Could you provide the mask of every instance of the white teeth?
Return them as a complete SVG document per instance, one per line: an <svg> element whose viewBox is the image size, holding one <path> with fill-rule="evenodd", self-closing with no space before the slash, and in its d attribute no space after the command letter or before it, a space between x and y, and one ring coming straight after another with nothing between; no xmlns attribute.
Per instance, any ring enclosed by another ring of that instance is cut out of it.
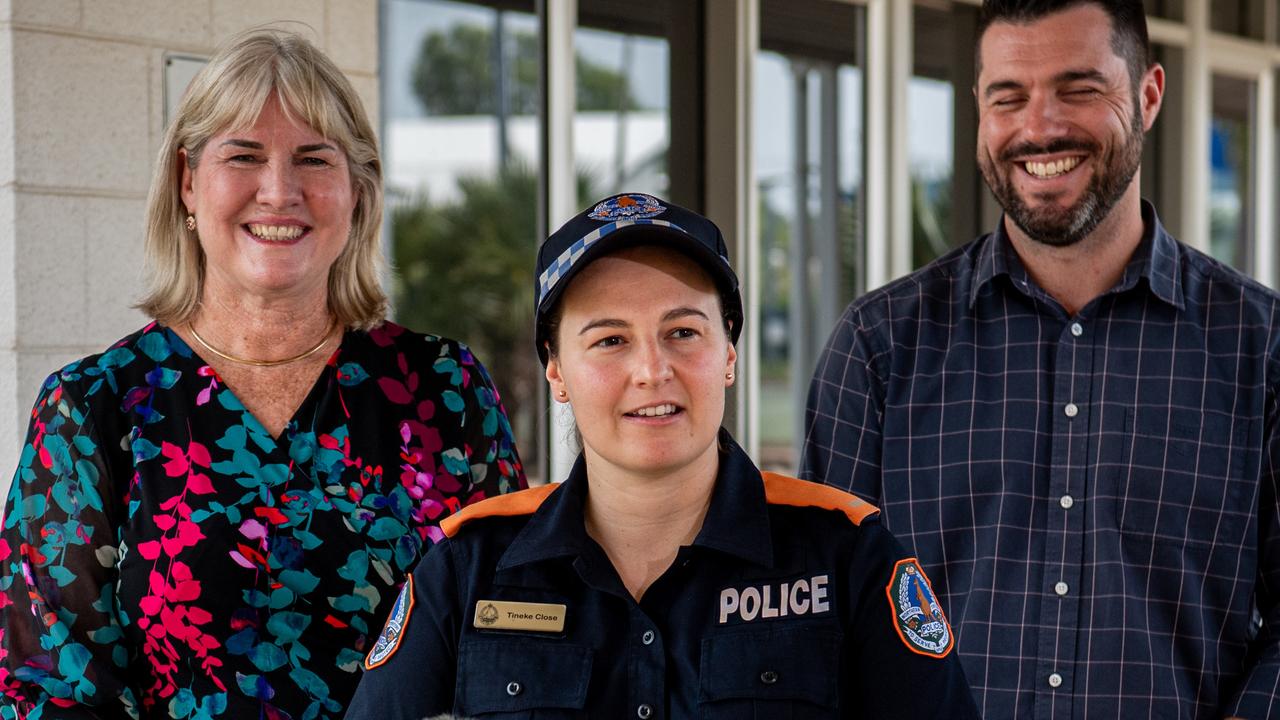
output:
<svg viewBox="0 0 1280 720"><path fill-rule="evenodd" d="M656 417L663 416L675 413L677 408L672 404L665 404L657 406L639 409L630 414L646 417Z"/></svg>
<svg viewBox="0 0 1280 720"><path fill-rule="evenodd" d="M1031 161L1026 162L1024 165L1027 172L1037 177L1044 178L1054 177L1066 173L1073 169L1081 162L1081 158L1077 157L1070 157L1047 163Z"/></svg>
<svg viewBox="0 0 1280 720"><path fill-rule="evenodd" d="M272 225L258 224L254 223L247 226L251 234L261 239L270 240L294 239L300 236L304 231L304 227L293 225L278 226Z"/></svg>

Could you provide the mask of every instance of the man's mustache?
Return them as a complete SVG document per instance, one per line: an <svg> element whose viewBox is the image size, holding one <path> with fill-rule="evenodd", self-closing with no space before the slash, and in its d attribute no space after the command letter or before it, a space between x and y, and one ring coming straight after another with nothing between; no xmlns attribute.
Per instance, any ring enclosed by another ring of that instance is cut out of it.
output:
<svg viewBox="0 0 1280 720"><path fill-rule="evenodd" d="M1098 150L1098 144L1077 139L1061 138L1044 145L1026 142L1007 148L1000 154L1000 160L1004 162L1011 162L1017 158L1032 155L1040 155L1076 151L1089 154L1094 153Z"/></svg>

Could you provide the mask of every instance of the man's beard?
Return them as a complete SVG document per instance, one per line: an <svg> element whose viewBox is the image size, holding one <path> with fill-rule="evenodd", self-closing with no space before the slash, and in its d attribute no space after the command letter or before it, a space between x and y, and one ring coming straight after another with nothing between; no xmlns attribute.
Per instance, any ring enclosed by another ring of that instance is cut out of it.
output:
<svg viewBox="0 0 1280 720"><path fill-rule="evenodd" d="M1071 207L1060 209L1047 205L1038 209L1030 208L1014 186L1012 175L1019 171L1013 167L1003 177L987 152L979 156L979 164L985 180L999 203L1015 224L1033 240L1050 246L1063 247L1074 244L1090 234L1110 212L1128 188L1141 163L1144 137L1140 112L1135 110L1128 133L1121 144L1112 147L1105 156L1080 199ZM1080 151L1096 157L1099 149L1096 143L1063 138L1042 146L1026 143L1006 149L1001 155L1000 163L1011 164L1014 157Z"/></svg>

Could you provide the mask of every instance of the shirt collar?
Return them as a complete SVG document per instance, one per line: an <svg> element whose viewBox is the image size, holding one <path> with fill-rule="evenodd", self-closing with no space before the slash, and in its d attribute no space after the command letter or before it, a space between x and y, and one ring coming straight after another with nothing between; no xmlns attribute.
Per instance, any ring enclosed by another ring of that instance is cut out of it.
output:
<svg viewBox="0 0 1280 720"><path fill-rule="evenodd" d="M1139 279L1145 278L1152 294L1180 310L1184 308L1181 266L1182 258L1175 240L1163 227L1152 204L1143 199L1142 210L1144 233L1142 240L1127 264L1121 279L1109 293L1124 292L1136 286ZM972 310L982 288L994 278L1002 275L1006 276L1025 293L1029 293L1032 282L1011 243L1005 229L1005 217L1003 214L994 231L980 242L968 305Z"/></svg>
<svg viewBox="0 0 1280 720"><path fill-rule="evenodd" d="M746 454L727 432L722 430L720 436L721 448L719 466L710 504L701 529L692 545L730 554L765 567L774 564L767 504L760 472ZM566 480L544 500L501 558L496 569L501 571L521 565L559 557L582 555L590 540L584 526L584 505L588 489L587 475L584 457L580 454Z"/></svg>

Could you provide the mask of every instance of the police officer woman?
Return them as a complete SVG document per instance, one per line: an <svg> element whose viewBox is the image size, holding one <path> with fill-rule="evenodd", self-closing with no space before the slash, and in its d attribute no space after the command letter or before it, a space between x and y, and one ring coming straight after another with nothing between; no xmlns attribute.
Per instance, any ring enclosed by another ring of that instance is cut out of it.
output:
<svg viewBox="0 0 1280 720"><path fill-rule="evenodd" d="M567 223L543 244L537 260L536 344L556 401L571 403L581 434L583 450L565 482L481 502L444 521L445 541L414 570L373 650L347 718L419 718L444 711L472 717L727 718L965 718L978 716L953 650L955 638L921 567L879 523L877 509L839 490L760 471L721 426L727 388L735 382L736 341L744 319L738 287L720 231L708 219L648 195L624 194L606 199Z"/></svg>

